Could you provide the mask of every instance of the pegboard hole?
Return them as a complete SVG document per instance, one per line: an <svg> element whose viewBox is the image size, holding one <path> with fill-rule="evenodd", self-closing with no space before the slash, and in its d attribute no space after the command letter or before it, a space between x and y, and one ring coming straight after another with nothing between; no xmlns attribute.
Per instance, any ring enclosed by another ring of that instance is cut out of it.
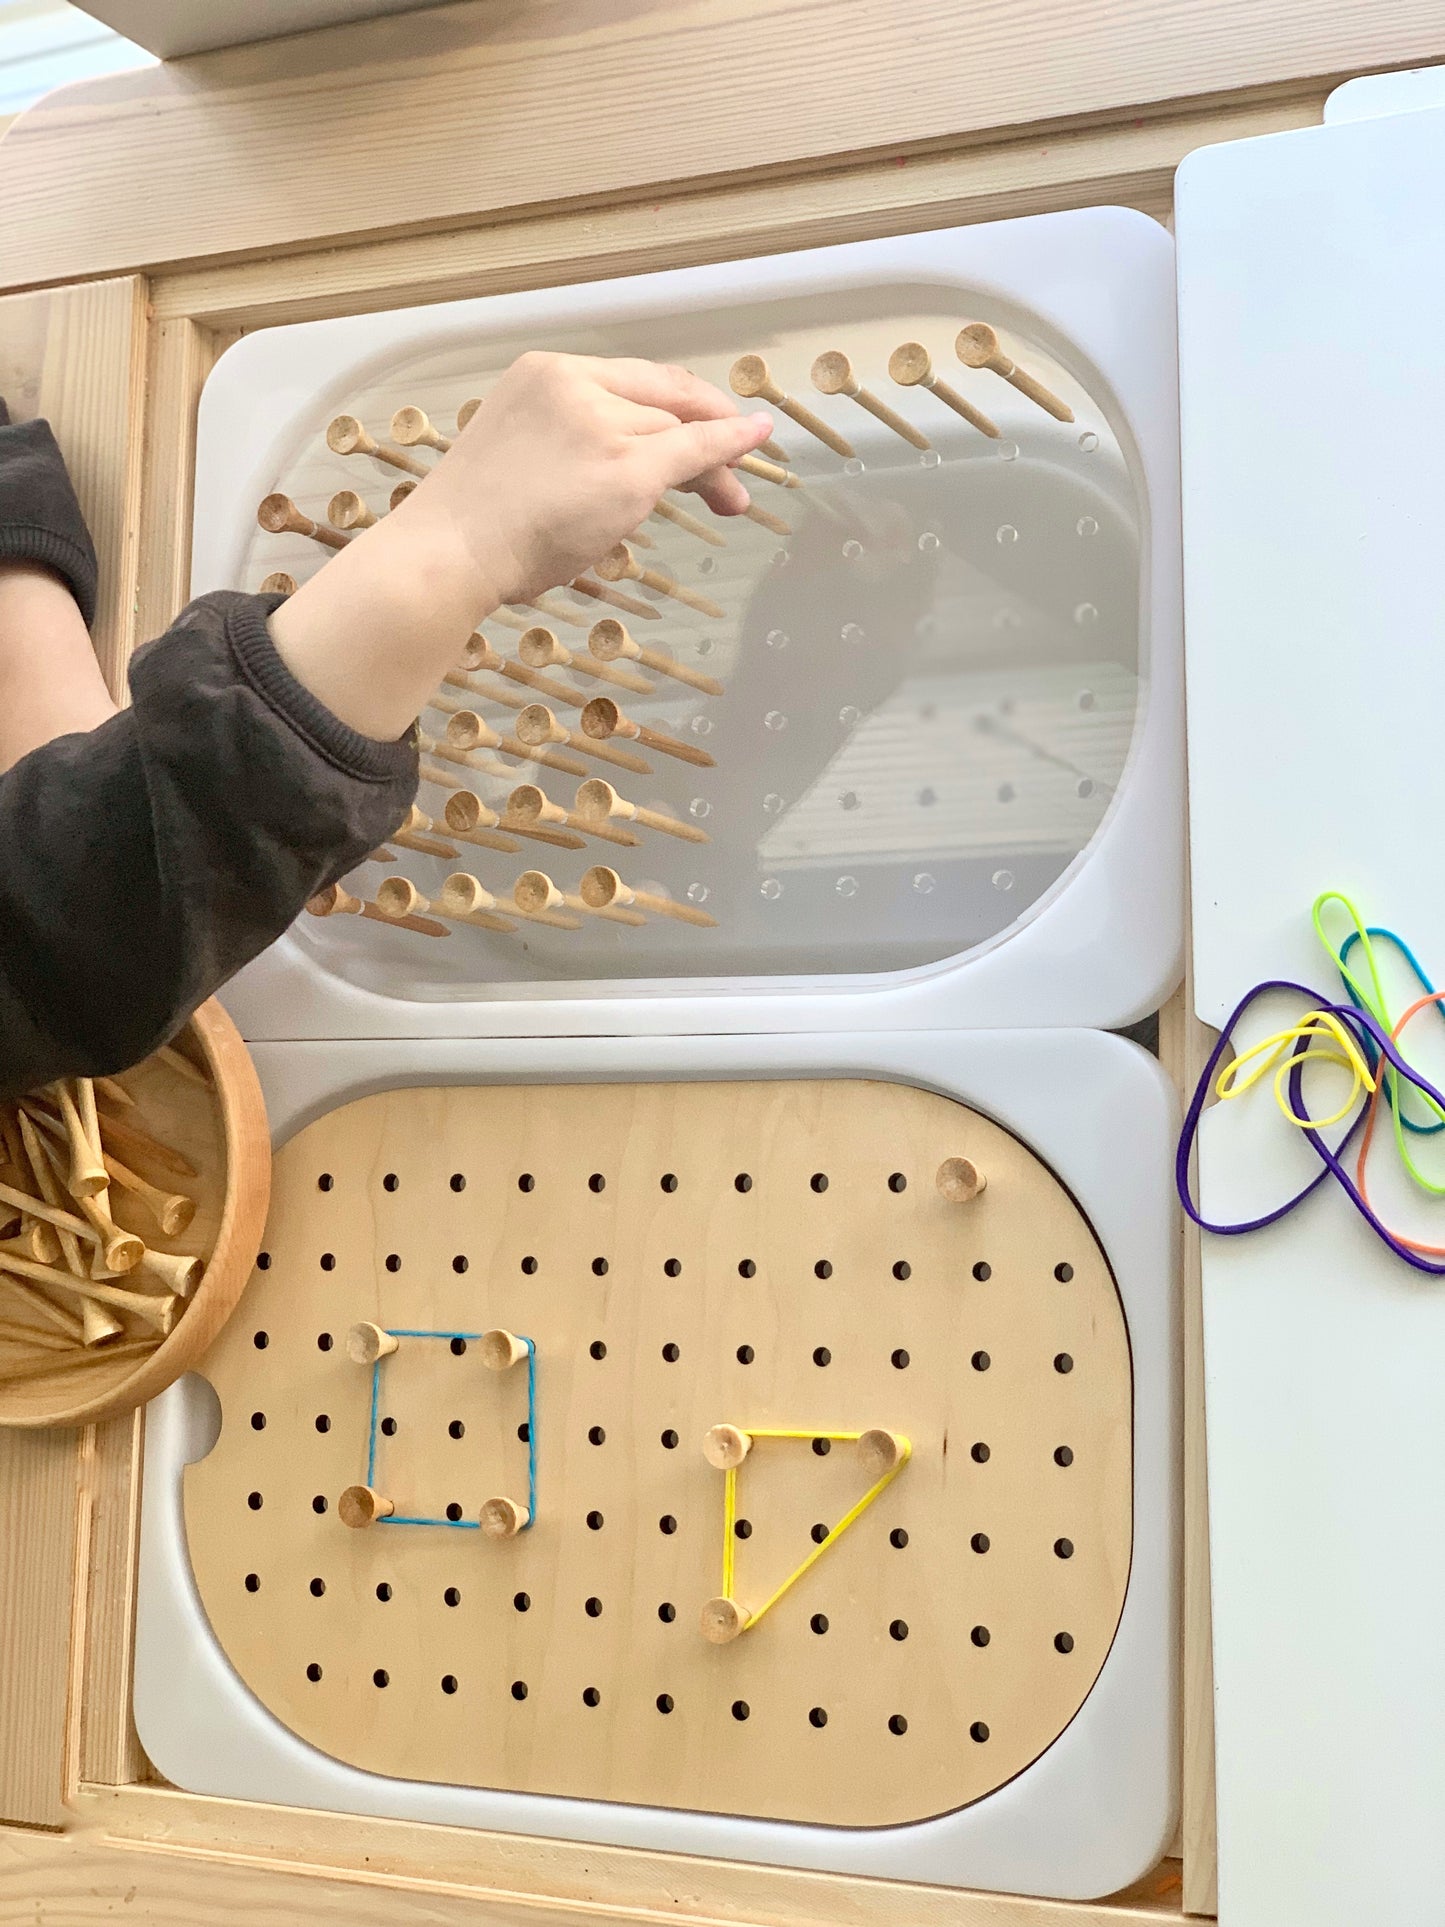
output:
<svg viewBox="0 0 1445 1927"><path fill-rule="evenodd" d="M911 1265L906 1261L901 1260L894 1263L892 1270L893 1277L900 1282L907 1281L911 1275Z"/></svg>
<svg viewBox="0 0 1445 1927"><path fill-rule="evenodd" d="M890 1191L896 1194L904 1191L907 1186L907 1178L902 1172L893 1172L888 1179L888 1187Z"/></svg>
<svg viewBox="0 0 1445 1927"><path fill-rule="evenodd" d="M379 1430L386 1436L394 1436L398 1428L396 1419L389 1415L381 1418Z"/></svg>
<svg viewBox="0 0 1445 1927"><path fill-rule="evenodd" d="M600 1598L593 1596L586 1599L584 1603L584 1610L587 1616L593 1618L601 1616L603 1609L603 1604Z"/></svg>
<svg viewBox="0 0 1445 1927"><path fill-rule="evenodd" d="M676 1175L672 1173L664 1173L660 1179L660 1188L666 1193L672 1193L677 1192L679 1181Z"/></svg>
<svg viewBox="0 0 1445 1927"><path fill-rule="evenodd" d="M669 1342L664 1344L661 1350L661 1355L665 1362L677 1362L680 1357L680 1347L674 1342Z"/></svg>
<svg viewBox="0 0 1445 1927"><path fill-rule="evenodd" d="M992 1274L990 1265L985 1262L981 1261L974 1264L972 1268L972 1276L976 1281L985 1282L989 1280Z"/></svg>
<svg viewBox="0 0 1445 1927"><path fill-rule="evenodd" d="M812 1359L815 1366L822 1368L827 1367L831 1362L831 1352L827 1347L819 1346L812 1352Z"/></svg>
<svg viewBox="0 0 1445 1927"><path fill-rule="evenodd" d="M895 1369L901 1370L907 1369L911 1361L909 1352L905 1349L897 1348L891 1354L891 1363Z"/></svg>
<svg viewBox="0 0 1445 1927"><path fill-rule="evenodd" d="M1074 1361L1071 1355L1062 1352L1055 1356L1053 1362L1054 1370L1061 1375L1066 1375L1074 1369Z"/></svg>
<svg viewBox="0 0 1445 1927"><path fill-rule="evenodd" d="M444 1604L451 1609L460 1606L462 1596L460 1590L454 1586L448 1586L443 1593Z"/></svg>
<svg viewBox="0 0 1445 1927"><path fill-rule="evenodd" d="M676 1449L679 1443L679 1435L672 1427L661 1432L660 1441L664 1449L672 1450Z"/></svg>
<svg viewBox="0 0 1445 1927"><path fill-rule="evenodd" d="M383 1603L390 1601L393 1595L393 1589L388 1582L383 1581L377 1584L375 1591L376 1598Z"/></svg>
<svg viewBox="0 0 1445 1927"><path fill-rule="evenodd" d="M322 1192L329 1192L333 1189L335 1180L331 1173L323 1172L317 1177L317 1188Z"/></svg>
<svg viewBox="0 0 1445 1927"><path fill-rule="evenodd" d="M676 1618L676 1608L671 1602L663 1601L658 1608L658 1619L665 1624L672 1624Z"/></svg>
<svg viewBox="0 0 1445 1927"><path fill-rule="evenodd" d="M326 1591L325 1581L320 1577L313 1577L309 1583L309 1592L314 1597L323 1597Z"/></svg>
<svg viewBox="0 0 1445 1927"><path fill-rule="evenodd" d="M1075 1643L1073 1636L1066 1631L1057 1633L1054 1637L1053 1643L1056 1651L1066 1655L1073 1651Z"/></svg>
<svg viewBox="0 0 1445 1927"><path fill-rule="evenodd" d="M736 1356L738 1363L746 1366L755 1361L755 1351L751 1345L744 1344L737 1347Z"/></svg>
<svg viewBox="0 0 1445 1927"><path fill-rule="evenodd" d="M520 1262L520 1269L526 1275L530 1276L535 1274L539 1267L539 1262L534 1255L524 1255Z"/></svg>
<svg viewBox="0 0 1445 1927"><path fill-rule="evenodd" d="M257 1253L256 1264L256 1268L263 1271L268 1270L271 1264L271 1255L266 1251L261 1251Z"/></svg>
<svg viewBox="0 0 1445 1927"><path fill-rule="evenodd" d="M258 1330L253 1336L253 1344L256 1349L265 1350L269 1344L269 1334L264 1330Z"/></svg>
<svg viewBox="0 0 1445 1927"><path fill-rule="evenodd" d="M604 1523L604 1516L600 1511L592 1510L586 1516L586 1523L589 1529L596 1531L602 1530Z"/></svg>
<svg viewBox="0 0 1445 1927"><path fill-rule="evenodd" d="M328 1509L328 1501L325 1495L317 1493L311 1501L313 1512L319 1515L324 1514Z"/></svg>
<svg viewBox="0 0 1445 1927"><path fill-rule="evenodd" d="M738 1173L734 1180L735 1189L741 1193L748 1193L753 1187L753 1179L749 1173Z"/></svg>
<svg viewBox="0 0 1445 1927"><path fill-rule="evenodd" d="M831 1450L831 1440L825 1437L815 1437L811 1443L811 1448L814 1454L820 1457L827 1456Z"/></svg>
<svg viewBox="0 0 1445 1927"><path fill-rule="evenodd" d="M372 1673L373 1685L379 1689L385 1689L390 1683L390 1674L385 1668L378 1668Z"/></svg>
<svg viewBox="0 0 1445 1927"><path fill-rule="evenodd" d="M463 1508L459 1502L448 1502L445 1508L445 1518L452 1523L458 1523L463 1518Z"/></svg>
<svg viewBox="0 0 1445 1927"><path fill-rule="evenodd" d="M444 1694L452 1695L458 1691L458 1682L455 1676L449 1674L444 1676L441 1681L441 1689Z"/></svg>
<svg viewBox="0 0 1445 1927"><path fill-rule="evenodd" d="M394 1172L387 1172L383 1178L383 1189L389 1193L394 1193L399 1187L399 1176Z"/></svg>
<svg viewBox="0 0 1445 1927"><path fill-rule="evenodd" d="M330 1332L324 1331L318 1334L316 1342L318 1349L324 1353L328 1352L333 1348L334 1340Z"/></svg>
<svg viewBox="0 0 1445 1927"><path fill-rule="evenodd" d="M460 1193L466 1189L466 1179L463 1173L453 1173L449 1180L450 1189L455 1193Z"/></svg>
<svg viewBox="0 0 1445 1927"><path fill-rule="evenodd" d="M975 1625L970 1631L970 1639L974 1646L981 1648L986 1647L990 1642L991 1635L988 1628L982 1625Z"/></svg>
<svg viewBox="0 0 1445 1927"><path fill-rule="evenodd" d="M467 1347L467 1342L464 1338L454 1337L449 1342L449 1349L452 1355L461 1356L465 1354Z"/></svg>
<svg viewBox="0 0 1445 1927"><path fill-rule="evenodd" d="M465 1273L469 1267L469 1260L464 1254L456 1254L451 1261L453 1272L460 1274Z"/></svg>
<svg viewBox="0 0 1445 1927"><path fill-rule="evenodd" d="M264 1503L262 1494L258 1491L253 1491L248 1494L247 1505L252 1511L259 1511Z"/></svg>
<svg viewBox="0 0 1445 1927"><path fill-rule="evenodd" d="M524 1591L520 1591L513 1596L513 1605L515 1610L520 1613L524 1613L531 1608L531 1597Z"/></svg>
<svg viewBox="0 0 1445 1927"><path fill-rule="evenodd" d="M1072 1541L1067 1538L1061 1537L1054 1542L1053 1549L1056 1556L1061 1559L1068 1559L1072 1557L1075 1549Z"/></svg>
<svg viewBox="0 0 1445 1927"><path fill-rule="evenodd" d="M815 1544L821 1544L828 1536L830 1528L824 1523L818 1521L810 1528L810 1537Z"/></svg>
<svg viewBox="0 0 1445 1927"><path fill-rule="evenodd" d="M1075 1274L1072 1266L1066 1262L1061 1262L1055 1266L1053 1275L1057 1281L1064 1283L1070 1282Z"/></svg>
<svg viewBox="0 0 1445 1927"><path fill-rule="evenodd" d="M831 1277L833 1273L833 1267L830 1261L821 1259L814 1263L814 1273L817 1278L825 1280Z"/></svg>
<svg viewBox="0 0 1445 1927"><path fill-rule="evenodd" d="M595 1194L599 1194L605 1189L606 1181L604 1174L593 1172L588 1179L588 1189Z"/></svg>
<svg viewBox="0 0 1445 1927"><path fill-rule="evenodd" d="M809 1724L816 1729L820 1729L826 1726L828 1721L828 1714L824 1708L816 1706L810 1709L808 1716Z"/></svg>
<svg viewBox="0 0 1445 1927"><path fill-rule="evenodd" d="M977 1554L985 1554L989 1551L991 1543L989 1536L985 1533L979 1532L971 1536L970 1543L971 1549Z"/></svg>
<svg viewBox="0 0 1445 1927"><path fill-rule="evenodd" d="M584 1689L582 1696L584 1705L590 1708L594 1708L600 1704L601 1696L599 1689L591 1686Z"/></svg>
<svg viewBox="0 0 1445 1927"><path fill-rule="evenodd" d="M448 1423L448 1436L454 1440L461 1440L465 1435L465 1425L460 1419L454 1419Z"/></svg>
<svg viewBox="0 0 1445 1927"><path fill-rule="evenodd" d="M1056 1448L1053 1454L1054 1462L1061 1467L1067 1467L1073 1464L1074 1456L1073 1450L1067 1446L1061 1446Z"/></svg>
<svg viewBox="0 0 1445 1927"><path fill-rule="evenodd" d="M989 1739L990 1731L985 1722L977 1721L970 1725L969 1731L971 1739L978 1743L984 1743Z"/></svg>
<svg viewBox="0 0 1445 1927"><path fill-rule="evenodd" d="M336 1260L334 1254L329 1252L323 1252L320 1257L320 1268L324 1271L329 1272L335 1268Z"/></svg>
<svg viewBox="0 0 1445 1927"><path fill-rule="evenodd" d="M607 1356L607 1347L604 1341L594 1340L589 1347L589 1354L592 1359L599 1362Z"/></svg>
<svg viewBox="0 0 1445 1927"><path fill-rule="evenodd" d="M902 1714L893 1714L888 1721L888 1729L891 1734L898 1736L906 1734L908 1727L907 1719Z"/></svg>
<svg viewBox="0 0 1445 1927"><path fill-rule="evenodd" d="M979 1441L972 1445L970 1454L972 1459L977 1463L987 1463L991 1455L989 1446L985 1442Z"/></svg>
<svg viewBox="0 0 1445 1927"><path fill-rule="evenodd" d="M896 1549L905 1549L909 1543L909 1535L906 1529L900 1527L892 1530L889 1535L889 1541L891 1546Z"/></svg>
<svg viewBox="0 0 1445 1927"><path fill-rule="evenodd" d="M250 1419L251 1428L258 1432L265 1429L267 1422L265 1412L257 1411L251 1414Z"/></svg>
<svg viewBox="0 0 1445 1927"><path fill-rule="evenodd" d="M810 1187L813 1192L821 1194L828 1189L829 1180L826 1174L819 1172L812 1175L810 1182Z"/></svg>
<svg viewBox="0 0 1445 1927"><path fill-rule="evenodd" d="M384 1262L385 1268L389 1273L397 1273L401 1268L402 1261L400 1255L396 1253L391 1253L386 1255Z"/></svg>
<svg viewBox="0 0 1445 1927"><path fill-rule="evenodd" d="M606 1257L598 1256L592 1260L591 1269L594 1275L601 1277L607 1275L609 1267Z"/></svg>
<svg viewBox="0 0 1445 1927"><path fill-rule="evenodd" d="M909 1635L909 1628L907 1622L901 1619L894 1619L889 1626L890 1637L897 1642L901 1642L907 1639Z"/></svg>
<svg viewBox="0 0 1445 1927"><path fill-rule="evenodd" d="M816 1635L825 1635L829 1629L829 1621L826 1615L822 1613L816 1613L811 1616L809 1623L811 1631Z"/></svg>
<svg viewBox="0 0 1445 1927"><path fill-rule="evenodd" d="M666 1536L671 1536L677 1532L677 1520L673 1515L665 1514L659 1520L659 1530Z"/></svg>
<svg viewBox="0 0 1445 1927"><path fill-rule="evenodd" d="M528 1695L528 1688L526 1682L520 1680L512 1681L510 1689L511 1695L515 1701L524 1701Z"/></svg>
<svg viewBox="0 0 1445 1927"><path fill-rule="evenodd" d="M677 1278L682 1272L682 1262L673 1256L665 1261L663 1266L664 1274L670 1278Z"/></svg>
<svg viewBox="0 0 1445 1927"><path fill-rule="evenodd" d="M750 1707L747 1702L739 1699L733 1702L731 1708L732 1717L739 1722L746 1721L750 1716Z"/></svg>
<svg viewBox="0 0 1445 1927"><path fill-rule="evenodd" d="M245 1575L244 1584L246 1592L254 1594L260 1590L261 1582L259 1575L253 1572Z"/></svg>
<svg viewBox="0 0 1445 1927"><path fill-rule="evenodd" d="M328 1433L331 1428L331 1419L327 1413L317 1414L314 1422L316 1431L321 1434Z"/></svg>
<svg viewBox="0 0 1445 1927"><path fill-rule="evenodd" d="M306 1669L306 1678L312 1683L317 1683L323 1678L323 1669L317 1662L311 1662Z"/></svg>
<svg viewBox="0 0 1445 1927"><path fill-rule="evenodd" d="M673 1711L675 1703L673 1697L667 1693L662 1693L657 1696L655 1704L659 1713L666 1715Z"/></svg>
<svg viewBox="0 0 1445 1927"><path fill-rule="evenodd" d="M531 1193L535 1188L535 1177L530 1173L523 1173L518 1176L517 1187L522 1193Z"/></svg>
<svg viewBox="0 0 1445 1927"><path fill-rule="evenodd" d="M594 1425L588 1429L588 1440L591 1445L599 1447L605 1443L606 1435L604 1428L599 1425Z"/></svg>
<svg viewBox="0 0 1445 1927"><path fill-rule="evenodd" d="M746 1540L751 1537L753 1528L750 1521L746 1518L739 1518L734 1523L733 1531L735 1536L740 1540Z"/></svg>
<svg viewBox="0 0 1445 1927"><path fill-rule="evenodd" d="M740 1261L737 1268L740 1276L746 1279L750 1279L755 1276L757 1268L755 1262L750 1259Z"/></svg>
<svg viewBox="0 0 1445 1927"><path fill-rule="evenodd" d="M517 1436L519 1441L524 1444L529 1444L531 1439L530 1423L522 1422L517 1429Z"/></svg>
<svg viewBox="0 0 1445 1927"><path fill-rule="evenodd" d="M982 1349L974 1353L971 1358L971 1364L974 1370L980 1372L987 1371L991 1365L991 1355Z"/></svg>

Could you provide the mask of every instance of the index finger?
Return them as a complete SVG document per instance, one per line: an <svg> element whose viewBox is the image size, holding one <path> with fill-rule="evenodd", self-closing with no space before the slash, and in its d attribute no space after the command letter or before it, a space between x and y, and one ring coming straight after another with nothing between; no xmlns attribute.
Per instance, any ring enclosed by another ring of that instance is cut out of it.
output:
<svg viewBox="0 0 1445 1927"><path fill-rule="evenodd" d="M682 421L720 419L735 416L740 411L734 398L684 367L636 358L595 358L592 363L598 383L616 396L644 405L666 410Z"/></svg>

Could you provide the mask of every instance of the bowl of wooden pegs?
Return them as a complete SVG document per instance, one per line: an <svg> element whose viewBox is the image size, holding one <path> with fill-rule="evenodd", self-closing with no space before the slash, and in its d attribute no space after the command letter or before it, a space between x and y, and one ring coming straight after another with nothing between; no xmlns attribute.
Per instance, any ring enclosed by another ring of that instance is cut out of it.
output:
<svg viewBox="0 0 1445 1927"><path fill-rule="evenodd" d="M40 1428L94 1422L132 1409L162 1391L205 1350L231 1312L254 1266L269 1200L270 1148L264 1101L246 1046L219 1004L210 1000L176 1039L118 1077L61 1079L0 1110L0 1426Z"/></svg>

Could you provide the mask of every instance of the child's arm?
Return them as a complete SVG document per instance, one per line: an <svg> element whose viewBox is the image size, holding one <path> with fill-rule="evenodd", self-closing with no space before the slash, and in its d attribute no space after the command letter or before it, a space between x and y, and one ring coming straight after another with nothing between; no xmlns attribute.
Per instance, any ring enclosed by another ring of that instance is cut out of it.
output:
<svg viewBox="0 0 1445 1927"><path fill-rule="evenodd" d="M74 664L74 616L57 608L28 571L0 589L0 682L24 691L32 722L14 733L21 759L0 778L0 1096L63 1074L123 1069L173 1033L196 1006L284 930L311 895L352 868L400 823L418 783L411 721L489 609L570 578L638 524L665 488L691 482L723 511L745 505L740 483L720 468L767 437L768 418L737 419L730 400L691 377L648 364L528 357L503 380L448 456L398 511L350 545L288 602L224 591L200 598L131 664L131 707L97 724L95 669ZM33 425L0 429L0 556L56 569L84 606L94 593L93 561L57 455L36 478ZM51 727L74 731L22 752Z"/></svg>

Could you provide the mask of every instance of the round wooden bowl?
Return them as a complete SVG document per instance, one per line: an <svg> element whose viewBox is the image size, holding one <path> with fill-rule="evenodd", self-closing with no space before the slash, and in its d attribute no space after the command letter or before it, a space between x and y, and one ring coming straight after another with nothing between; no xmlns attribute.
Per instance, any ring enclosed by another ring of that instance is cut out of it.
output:
<svg viewBox="0 0 1445 1927"><path fill-rule="evenodd" d="M70 1426L106 1419L131 1410L164 1390L206 1350L234 1307L253 1270L268 1209L271 1167L269 1131L259 1081L243 1040L217 1000L204 1003L174 1045L209 1074L207 1086L179 1072L158 1053L122 1075L136 1103L135 1120L152 1135L175 1148L197 1168L197 1178L174 1178L175 1187L196 1197L198 1210L183 1236L161 1239L135 1200L117 1186L110 1191L115 1222L162 1248L205 1257L206 1270L191 1299L183 1304L171 1333L149 1354L108 1359L103 1349L85 1356L84 1362L37 1377L0 1381L0 1426L30 1428Z"/></svg>

